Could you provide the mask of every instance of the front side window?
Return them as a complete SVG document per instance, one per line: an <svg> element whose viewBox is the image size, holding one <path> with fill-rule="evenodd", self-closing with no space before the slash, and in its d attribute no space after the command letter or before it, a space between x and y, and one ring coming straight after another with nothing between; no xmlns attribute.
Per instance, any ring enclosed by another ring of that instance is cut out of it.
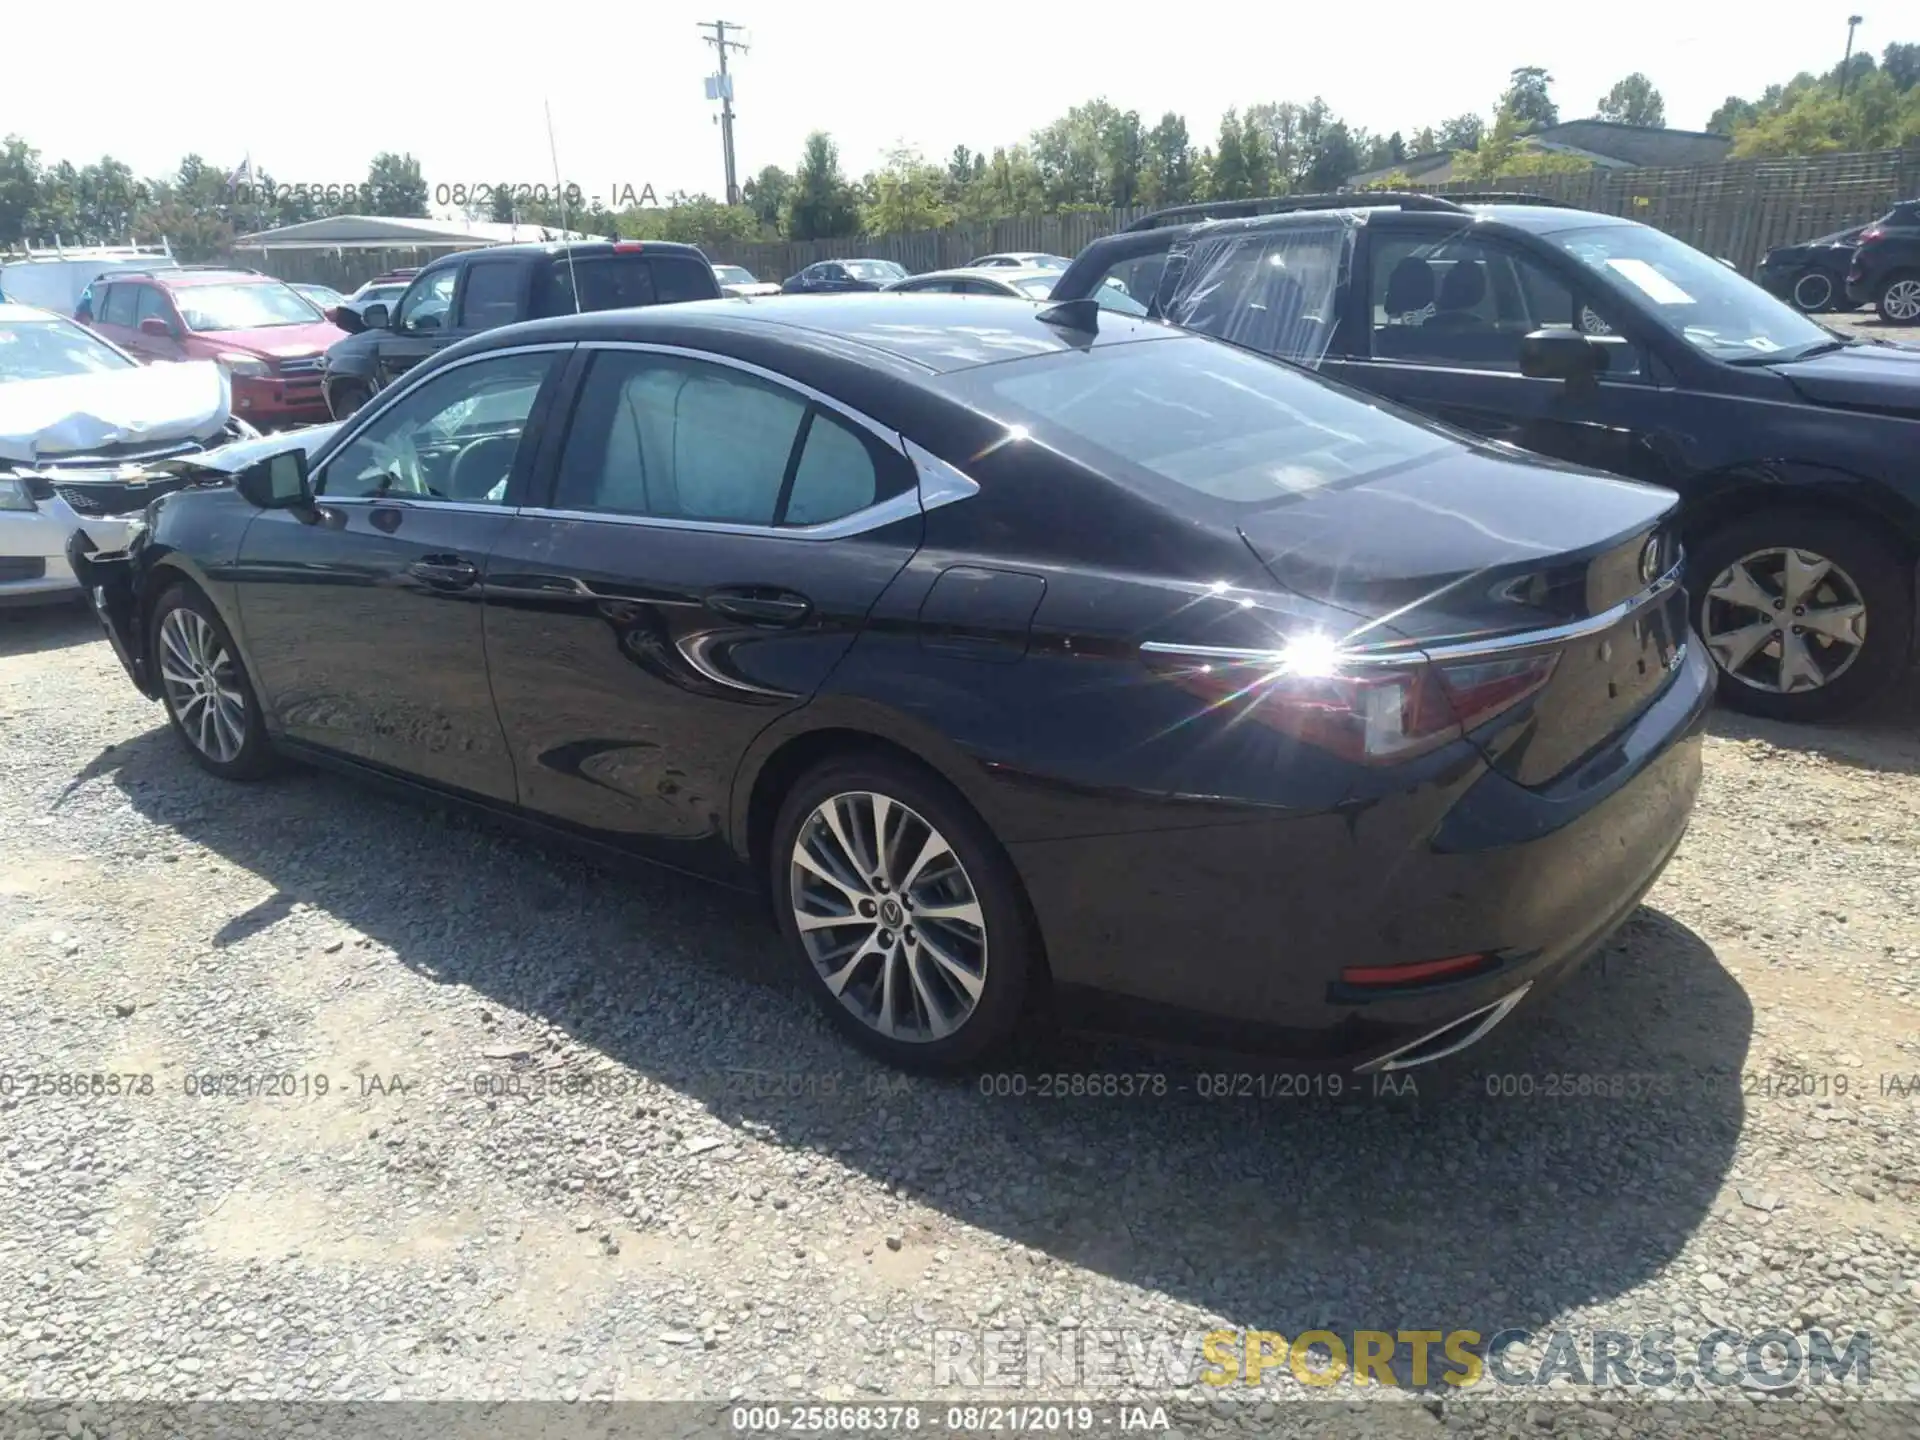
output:
<svg viewBox="0 0 1920 1440"><path fill-rule="evenodd" d="M1524 337L1539 330L1576 328L1594 337L1610 337L1614 331L1595 304L1577 296L1564 278L1534 257L1499 241L1471 233L1431 234L1381 229L1373 234L1370 259L1371 353L1375 359L1519 374ZM1619 341L1608 345L1608 378L1638 375L1643 368L1637 347Z"/></svg>
<svg viewBox="0 0 1920 1440"><path fill-rule="evenodd" d="M1195 494L1239 506L1269 504L1328 486L1355 481L1455 449L1460 442L1355 394L1253 353L1193 337L1179 337L1054 354L957 372L945 380L962 398L1073 459L1152 494L1190 504Z"/></svg>
<svg viewBox="0 0 1920 1440"><path fill-rule="evenodd" d="M1833 337L1818 325L1713 258L1663 232L1642 225L1624 224L1551 232L1543 238L1571 256L1664 329L1717 359L1760 363L1831 345Z"/></svg>
<svg viewBox="0 0 1920 1440"><path fill-rule="evenodd" d="M135 325L149 318L159 318L166 322L171 330L173 323L173 314L164 294L157 286L139 286Z"/></svg>
<svg viewBox="0 0 1920 1440"><path fill-rule="evenodd" d="M838 419L772 382L717 364L645 353L604 352L593 358L567 436L553 503L556 509L762 526L818 524L872 505L880 486L876 462L864 440Z"/></svg>
<svg viewBox="0 0 1920 1440"><path fill-rule="evenodd" d="M401 300L394 328L408 333L442 329L446 326L459 271L451 267L413 283Z"/></svg>
<svg viewBox="0 0 1920 1440"><path fill-rule="evenodd" d="M895 262L870 260L848 261L838 278L845 278L849 273L856 280L881 283L906 277L908 272Z"/></svg>
<svg viewBox="0 0 1920 1440"><path fill-rule="evenodd" d="M641 255L631 254L568 259L564 256L552 263L543 278L537 314L557 315L650 305L658 301L652 267Z"/></svg>
<svg viewBox="0 0 1920 1440"><path fill-rule="evenodd" d="M1331 345L1335 329L1337 294L1351 251L1353 223L1345 217L1331 216L1264 231L1238 232L1202 236L1187 247L1176 290L1165 302L1165 318L1184 327L1302 365L1317 365Z"/></svg>
<svg viewBox="0 0 1920 1440"><path fill-rule="evenodd" d="M320 318L311 304L288 286L277 282L247 282L183 286L177 291L175 303L186 326L195 332L219 332L313 324Z"/></svg>
<svg viewBox="0 0 1920 1440"><path fill-rule="evenodd" d="M40 379L126 369L136 364L92 333L75 323L59 320L0 321L0 384L13 381Z"/></svg>
<svg viewBox="0 0 1920 1440"><path fill-rule="evenodd" d="M550 352L488 358L442 371L399 398L326 463L316 481L316 492L332 498L374 498L502 504L530 413L554 361Z"/></svg>
<svg viewBox="0 0 1920 1440"><path fill-rule="evenodd" d="M468 267L462 302L462 325L470 329L488 329L511 323L520 316L521 300L525 270L519 263L473 263Z"/></svg>
<svg viewBox="0 0 1920 1440"><path fill-rule="evenodd" d="M99 313L102 323L131 328L135 326L138 300L138 290L145 287L126 284L118 284L107 288L105 299L100 308Z"/></svg>

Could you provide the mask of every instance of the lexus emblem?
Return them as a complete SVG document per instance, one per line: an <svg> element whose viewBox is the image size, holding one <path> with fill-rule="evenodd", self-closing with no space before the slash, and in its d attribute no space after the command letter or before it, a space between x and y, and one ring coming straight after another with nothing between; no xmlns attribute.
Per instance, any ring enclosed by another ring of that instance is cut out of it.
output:
<svg viewBox="0 0 1920 1440"><path fill-rule="evenodd" d="M1648 540L1641 553L1639 566L1642 582L1651 585L1659 576L1659 540L1657 536Z"/></svg>

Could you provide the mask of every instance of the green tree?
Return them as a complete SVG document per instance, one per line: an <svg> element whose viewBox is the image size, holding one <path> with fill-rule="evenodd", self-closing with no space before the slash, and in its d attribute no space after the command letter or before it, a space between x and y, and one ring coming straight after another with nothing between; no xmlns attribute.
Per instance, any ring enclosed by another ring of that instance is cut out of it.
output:
<svg viewBox="0 0 1920 1440"><path fill-rule="evenodd" d="M1079 205L1105 205L1110 192L1107 135L1121 113L1102 97L1072 107L1065 115L1032 134L1031 149L1051 208Z"/></svg>
<svg viewBox="0 0 1920 1440"><path fill-rule="evenodd" d="M845 236L855 233L858 221L856 199L840 168L838 149L826 132L816 131L807 136L787 206L786 233L796 241Z"/></svg>
<svg viewBox="0 0 1920 1440"><path fill-rule="evenodd" d="M1459 153L1454 166L1454 178L1483 181L1502 177L1581 172L1591 168L1588 162L1573 156L1539 150L1532 147L1518 115L1511 108L1503 108L1476 151Z"/></svg>
<svg viewBox="0 0 1920 1440"><path fill-rule="evenodd" d="M1444 122L1438 129L1436 150L1471 151L1478 149L1486 132L1485 122L1478 114L1464 113Z"/></svg>
<svg viewBox="0 0 1920 1440"><path fill-rule="evenodd" d="M956 213L944 200L948 172L926 162L917 150L901 146L889 152L882 168L871 177L870 197L863 211L863 231L870 235L900 235L942 228L952 222Z"/></svg>
<svg viewBox="0 0 1920 1440"><path fill-rule="evenodd" d="M1758 117L1758 107L1752 102L1737 96L1728 96L1709 118L1706 128L1709 132L1732 136L1743 126L1752 124Z"/></svg>
<svg viewBox="0 0 1920 1440"><path fill-rule="evenodd" d="M1406 145L1406 154L1412 156L1431 154L1445 147L1433 127L1428 126L1416 131ZM1469 149L1474 146L1462 145L1454 148Z"/></svg>
<svg viewBox="0 0 1920 1440"><path fill-rule="evenodd" d="M1147 136L1147 158L1142 181L1142 200L1150 205L1167 206L1188 203L1193 199L1195 156L1184 117L1167 111Z"/></svg>
<svg viewBox="0 0 1920 1440"><path fill-rule="evenodd" d="M1500 98L1500 110L1512 112L1523 134L1558 124L1558 111L1548 92L1554 78L1542 67L1518 66L1510 72L1510 85Z"/></svg>
<svg viewBox="0 0 1920 1440"><path fill-rule="evenodd" d="M39 154L19 135L9 135L0 146L0 247L16 245L32 236L31 226L41 200Z"/></svg>
<svg viewBox="0 0 1920 1440"><path fill-rule="evenodd" d="M777 165L768 165L742 187L742 198L762 229L771 233L779 232L794 185L794 178Z"/></svg>
<svg viewBox="0 0 1920 1440"><path fill-rule="evenodd" d="M428 191L418 160L409 153L380 152L370 163L366 181L371 195L357 202L367 206L372 214L395 217L429 218Z"/></svg>
<svg viewBox="0 0 1920 1440"><path fill-rule="evenodd" d="M1881 57L1880 68L1893 84L1896 90L1903 94L1915 87L1916 83L1920 83L1920 43L1891 43L1885 49Z"/></svg>
<svg viewBox="0 0 1920 1440"><path fill-rule="evenodd" d="M1245 147L1245 128L1237 108L1229 108L1222 117L1212 168L1208 199L1227 200L1247 197L1251 194Z"/></svg>
<svg viewBox="0 0 1920 1440"><path fill-rule="evenodd" d="M1645 74L1634 72L1617 82L1598 103L1597 115L1600 119L1636 126L1661 127L1665 125L1664 99Z"/></svg>
<svg viewBox="0 0 1920 1440"><path fill-rule="evenodd" d="M1302 187L1310 193L1321 193L1336 190L1345 185L1349 176L1362 168L1362 158L1352 133L1344 122L1335 120L1323 128L1316 138L1308 168L1302 179Z"/></svg>
<svg viewBox="0 0 1920 1440"><path fill-rule="evenodd" d="M981 223L1011 216L1039 214L1046 209L1045 189L1038 166L1030 150L1024 144L1010 147L997 147L962 195L959 207L961 217L970 223Z"/></svg>
<svg viewBox="0 0 1920 1440"><path fill-rule="evenodd" d="M1106 202L1116 208L1132 207L1139 198L1148 162L1147 136L1138 112L1130 110L1112 115L1102 135L1102 146L1106 172Z"/></svg>
<svg viewBox="0 0 1920 1440"><path fill-rule="evenodd" d="M1267 141L1266 134L1253 115L1249 114L1242 118L1241 153L1245 171L1246 193L1253 198L1273 195L1282 187L1277 177L1277 158Z"/></svg>

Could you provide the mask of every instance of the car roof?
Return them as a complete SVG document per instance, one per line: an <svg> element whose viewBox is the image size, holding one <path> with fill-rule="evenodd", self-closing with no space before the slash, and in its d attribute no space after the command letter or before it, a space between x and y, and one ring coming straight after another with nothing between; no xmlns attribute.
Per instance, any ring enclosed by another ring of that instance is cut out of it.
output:
<svg viewBox="0 0 1920 1440"><path fill-rule="evenodd" d="M1012 283L1023 279L1042 278L1057 280L1061 272L1040 267L988 266L967 266L914 274L897 283L902 284L912 281L961 278L978 279L1001 283Z"/></svg>
<svg viewBox="0 0 1920 1440"><path fill-rule="evenodd" d="M35 322L58 321L69 324L74 323L65 316L53 311L17 302L0 302L0 323L13 322Z"/></svg>
<svg viewBox="0 0 1920 1440"><path fill-rule="evenodd" d="M416 270L413 275L476 261L525 256L563 258L569 255L578 260L620 253L654 254L686 257L706 261L705 254L697 246L678 242L625 240L619 242L598 240L570 242L515 242L458 251L438 258Z"/></svg>
<svg viewBox="0 0 1920 1440"><path fill-rule="evenodd" d="M1188 332L1157 321L1101 311L1095 332L1079 332L1043 322L1047 307L1012 297L903 292L865 292L845 295L743 297L584 313L525 322L482 333L452 348L465 354L538 342L647 341L696 344L726 355L744 340L762 349L768 342L801 355L815 353L885 364L891 370L931 376L1014 359L1113 344L1188 336Z"/></svg>
<svg viewBox="0 0 1920 1440"><path fill-rule="evenodd" d="M214 284L257 283L285 284L275 277L248 270L195 270L160 271L149 273L138 272L100 277L105 281L150 279L170 289Z"/></svg>

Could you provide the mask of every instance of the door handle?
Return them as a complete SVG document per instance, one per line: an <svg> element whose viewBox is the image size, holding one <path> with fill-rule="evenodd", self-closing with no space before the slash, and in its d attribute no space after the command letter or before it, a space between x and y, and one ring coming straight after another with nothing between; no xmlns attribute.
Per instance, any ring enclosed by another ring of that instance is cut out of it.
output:
<svg viewBox="0 0 1920 1440"><path fill-rule="evenodd" d="M447 554L428 554L408 565L408 574L434 587L449 589L463 589L473 586L479 580L479 570L474 564L457 555Z"/></svg>
<svg viewBox="0 0 1920 1440"><path fill-rule="evenodd" d="M725 589L712 592L705 598L706 607L720 615L754 624L788 626L800 624L812 610L811 602L803 596L787 591L741 589Z"/></svg>

